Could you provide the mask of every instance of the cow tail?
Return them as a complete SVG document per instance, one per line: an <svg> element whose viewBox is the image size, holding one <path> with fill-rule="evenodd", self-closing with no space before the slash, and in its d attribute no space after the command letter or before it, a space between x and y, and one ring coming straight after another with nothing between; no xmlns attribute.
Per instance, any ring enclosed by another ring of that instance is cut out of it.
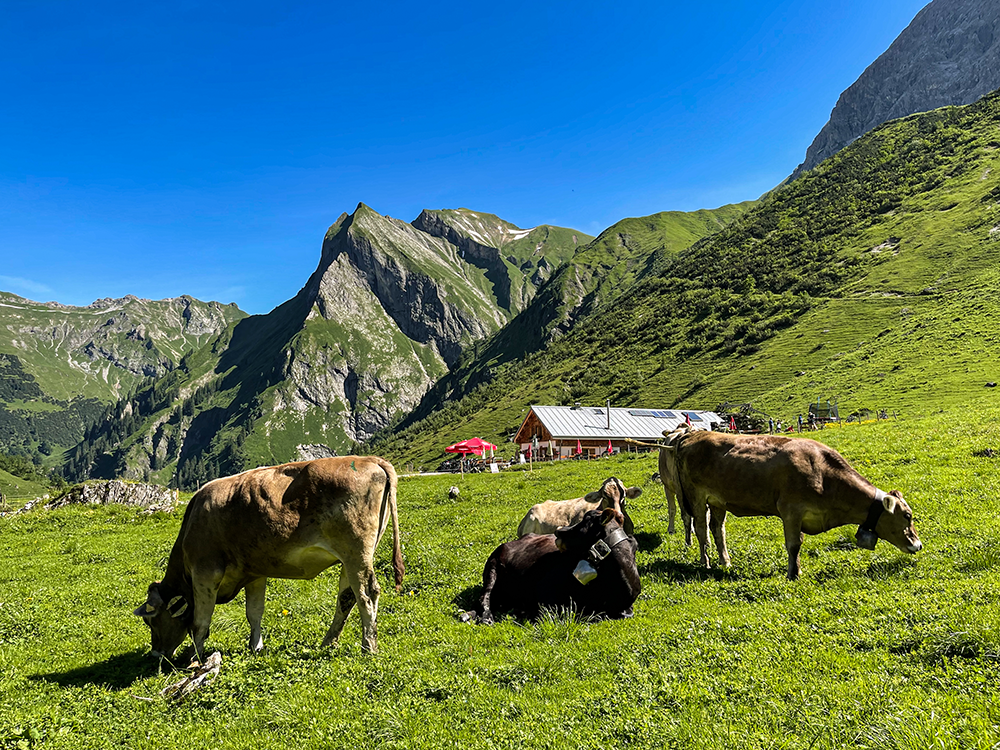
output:
<svg viewBox="0 0 1000 750"><path fill-rule="evenodd" d="M397 490L398 480L394 468L388 462L382 461L382 467L388 476L383 499L383 510L387 505L390 514L393 533L393 543L392 564L394 573L395 585L397 593L401 592L402 585L405 569L401 548L400 534L398 518L397 501ZM384 529L384 515L382 525Z"/></svg>

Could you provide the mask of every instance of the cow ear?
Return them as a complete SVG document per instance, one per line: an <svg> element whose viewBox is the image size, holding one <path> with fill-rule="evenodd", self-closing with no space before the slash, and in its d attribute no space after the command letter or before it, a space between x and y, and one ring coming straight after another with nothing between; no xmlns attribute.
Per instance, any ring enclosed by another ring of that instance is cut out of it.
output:
<svg viewBox="0 0 1000 750"><path fill-rule="evenodd" d="M631 499L635 499L641 495L643 491L641 487L634 486L626 489L626 496Z"/></svg>
<svg viewBox="0 0 1000 750"><path fill-rule="evenodd" d="M170 613L172 618L181 617L188 608L188 604L184 597L178 595L172 598L166 607Z"/></svg>
<svg viewBox="0 0 1000 750"><path fill-rule="evenodd" d="M594 491L588 493L584 496L584 500L592 503L600 501L602 497L602 491Z"/></svg>
<svg viewBox="0 0 1000 750"><path fill-rule="evenodd" d="M885 494L882 499L883 506L887 512L892 513L895 511L899 498L897 498L898 492L892 491L896 494L890 493Z"/></svg>
<svg viewBox="0 0 1000 750"><path fill-rule="evenodd" d="M607 525L614 518L615 512L612 508L607 508L602 511L600 520L602 525Z"/></svg>
<svg viewBox="0 0 1000 750"><path fill-rule="evenodd" d="M153 617L159 613L164 603L159 591L158 580L149 586L147 593L147 600L133 612L137 616L146 618Z"/></svg>

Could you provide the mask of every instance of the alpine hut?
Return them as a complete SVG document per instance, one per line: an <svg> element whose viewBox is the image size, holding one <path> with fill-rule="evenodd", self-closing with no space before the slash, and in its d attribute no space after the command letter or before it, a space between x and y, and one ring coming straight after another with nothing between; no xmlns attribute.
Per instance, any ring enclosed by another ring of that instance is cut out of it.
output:
<svg viewBox="0 0 1000 750"><path fill-rule="evenodd" d="M725 421L714 412L692 410L621 408L580 406L554 406L532 405L513 439L521 452L536 451L535 457L570 458L576 456L596 457L629 448L626 439L651 441L661 438L664 431L670 431L682 423L689 422L694 430L709 430Z"/></svg>

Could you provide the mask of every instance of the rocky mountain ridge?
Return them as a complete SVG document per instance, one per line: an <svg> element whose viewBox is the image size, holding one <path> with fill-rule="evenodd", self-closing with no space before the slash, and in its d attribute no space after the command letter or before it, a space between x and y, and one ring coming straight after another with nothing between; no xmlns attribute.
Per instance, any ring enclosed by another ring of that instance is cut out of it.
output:
<svg viewBox="0 0 1000 750"><path fill-rule="evenodd" d="M944 106L968 104L1000 87L1000 5L992 0L934 0L921 10L888 49L865 70L855 83L842 93L827 122L809 147L803 162L791 175L790 180L811 169L865 133L887 121Z"/></svg>
<svg viewBox="0 0 1000 750"><path fill-rule="evenodd" d="M190 486L210 477L262 463L278 463L296 458L301 445L320 443L342 454L410 411L430 386L457 362L463 351L499 330L510 318L510 278L529 265L533 273L572 254L576 242L591 239L582 233L550 227L521 230L488 214L487 223L516 242L532 234L532 261L523 260L523 247L503 243L505 255L481 242L497 232L471 237L469 220L485 216L465 210L425 212L411 225L359 204L353 214L342 214L325 235L317 268L296 296L268 314L243 319L173 372L108 415L106 431L89 435L89 445L71 459L75 476L152 476ZM126 432L110 426L128 422ZM530 280L517 289L532 291Z"/></svg>

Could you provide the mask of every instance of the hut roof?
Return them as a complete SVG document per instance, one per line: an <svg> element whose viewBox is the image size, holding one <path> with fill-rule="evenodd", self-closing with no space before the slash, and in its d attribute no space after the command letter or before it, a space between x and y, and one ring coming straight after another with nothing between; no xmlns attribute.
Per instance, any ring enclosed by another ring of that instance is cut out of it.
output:
<svg viewBox="0 0 1000 750"><path fill-rule="evenodd" d="M592 438L618 440L629 438L647 440L661 438L664 431L669 431L685 422L685 415L689 415L694 429L708 430L713 422L723 422L722 418L713 412L691 410L623 408L611 407L610 412L610 430L608 425L607 407L573 406L553 406L533 405L514 438L514 442L528 442L530 435L521 436L532 412L553 439L575 439Z"/></svg>

